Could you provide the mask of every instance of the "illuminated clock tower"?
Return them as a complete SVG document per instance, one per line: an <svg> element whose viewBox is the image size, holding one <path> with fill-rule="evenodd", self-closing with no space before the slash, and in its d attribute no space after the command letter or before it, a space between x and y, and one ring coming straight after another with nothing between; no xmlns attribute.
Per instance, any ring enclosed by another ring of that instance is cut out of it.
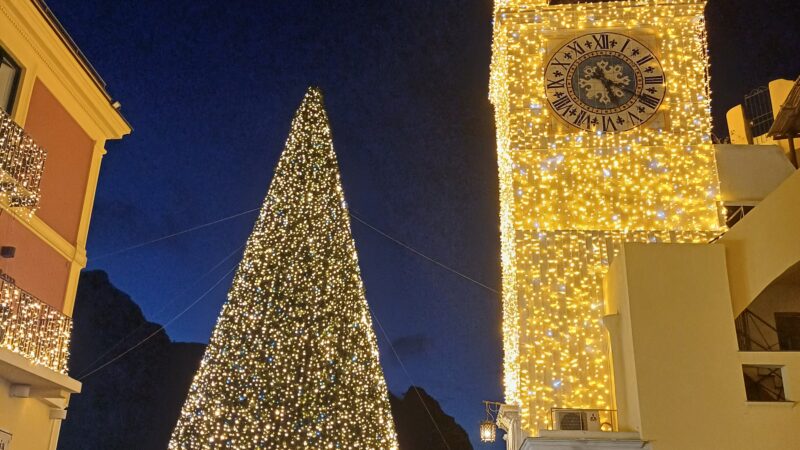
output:
<svg viewBox="0 0 800 450"><path fill-rule="evenodd" d="M607 334L603 326L603 277L621 242L707 242L721 232L719 186L712 142L706 33L703 15L706 0L630 0L595 2L556 0L496 0L490 98L495 106L501 199L503 289L504 375L506 403L519 406L523 428L530 436L550 427L551 408L614 409L613 379Z"/></svg>

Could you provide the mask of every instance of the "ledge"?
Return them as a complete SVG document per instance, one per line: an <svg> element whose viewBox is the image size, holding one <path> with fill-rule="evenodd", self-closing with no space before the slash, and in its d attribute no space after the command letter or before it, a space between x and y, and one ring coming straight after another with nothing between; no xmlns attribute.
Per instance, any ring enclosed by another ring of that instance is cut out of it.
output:
<svg viewBox="0 0 800 450"><path fill-rule="evenodd" d="M9 214L20 224L43 241L57 252L67 261L76 261L83 269L86 265L88 260L85 249L79 249L77 245L72 243L56 231L35 214L31 217L27 218L17 212L12 208L8 206L7 202L0 201L0 209L4 212Z"/></svg>
<svg viewBox="0 0 800 450"><path fill-rule="evenodd" d="M790 408L794 408L797 404L797 402L791 401L782 401L768 402L750 401L746 401L745 405L749 407L751 406L762 407L775 407Z"/></svg>
<svg viewBox="0 0 800 450"><path fill-rule="evenodd" d="M777 351L773 352L753 351L738 351L739 361L743 364L757 365L791 367L795 368L800 367L800 352L794 351Z"/></svg>
<svg viewBox="0 0 800 450"><path fill-rule="evenodd" d="M634 432L600 432L578 431L540 431L540 437L526 439L520 450L550 450L556 448L563 448L567 450L576 450L602 448L623 450L628 449L643 449L647 443L642 441L638 433Z"/></svg>
<svg viewBox="0 0 800 450"><path fill-rule="evenodd" d="M614 432L592 431L553 430L541 430L539 438L543 439L593 440L602 441L634 440L639 442L640 438L639 433L633 432Z"/></svg>
<svg viewBox="0 0 800 450"><path fill-rule="evenodd" d="M66 375L54 371L45 367L31 363L28 359L7 349L0 348L0 378L7 380L12 384L21 384L31 386L31 397L45 398L58 397L63 397L68 394L80 393L82 386L80 382Z"/></svg>

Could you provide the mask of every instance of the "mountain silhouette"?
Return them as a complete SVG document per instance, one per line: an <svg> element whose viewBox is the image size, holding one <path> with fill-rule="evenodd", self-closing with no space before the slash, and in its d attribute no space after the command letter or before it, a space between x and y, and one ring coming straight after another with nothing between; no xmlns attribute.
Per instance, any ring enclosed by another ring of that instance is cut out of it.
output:
<svg viewBox="0 0 800 450"><path fill-rule="evenodd" d="M472 450L473 448L464 429L456 423L455 419L444 412L439 403L422 388L412 386L402 397L398 397L393 394L390 395L390 402L398 436L400 450Z"/></svg>
<svg viewBox="0 0 800 450"><path fill-rule="evenodd" d="M102 449L107 450L162 450L166 448L192 380L205 350L205 344L173 342L159 325L146 320L139 306L127 294L114 287L104 271L88 271L81 274L74 312L74 324L70 363L70 375L83 383L83 392L71 398L67 419L63 422L58 450ZM389 395L401 450L473 450L466 433L424 389L411 387L402 397ZM151 335L147 342L131 350L134 345ZM124 356L109 364L111 360L126 352Z"/></svg>
<svg viewBox="0 0 800 450"><path fill-rule="evenodd" d="M59 450L80 450L93 449L116 450L164 450L195 372L206 346L200 344L174 343L159 325L147 321L138 305L127 295L113 286L104 271L82 272L75 304L73 338L71 346L70 375L83 383L82 393L72 397L59 439ZM100 367L150 335L150 339L113 363Z"/></svg>

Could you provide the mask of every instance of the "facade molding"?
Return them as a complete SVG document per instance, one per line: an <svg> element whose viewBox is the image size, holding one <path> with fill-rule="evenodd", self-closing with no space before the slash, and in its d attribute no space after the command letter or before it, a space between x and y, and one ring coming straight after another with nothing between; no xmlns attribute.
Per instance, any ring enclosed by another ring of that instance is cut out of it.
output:
<svg viewBox="0 0 800 450"><path fill-rule="evenodd" d="M3 42L9 41L8 50L23 68L23 84L32 82L28 69L34 68L37 76L54 94L62 104L93 140L119 139L131 131L131 127L114 107L92 78L37 8L31 1L18 1L0 0L0 29L16 29L18 33L8 33L3 35Z"/></svg>
<svg viewBox="0 0 800 450"><path fill-rule="evenodd" d="M12 31L4 34L0 40L3 46L21 67L22 75L12 114L12 119L24 128L28 117L31 99L36 81L40 80L67 112L94 142L92 157L82 203L77 235L74 243L61 235L36 215L30 218L22 216L4 204L0 204L0 208L9 213L27 229L53 249L70 264L68 280L63 303L63 312L71 317L80 272L87 264L86 245L102 157L106 153L105 144L108 139L118 139L130 133L131 127L113 106L101 83L80 58L76 51L65 43L64 32L48 19L35 0L12 1L0 0L0 29Z"/></svg>
<svg viewBox="0 0 800 450"><path fill-rule="evenodd" d="M727 251L727 260L730 273L730 284L734 318L740 314L770 285L777 280L788 270L800 264L800 241L786 238L794 235L800 224L800 213L797 209L796 202L800 189L800 173L796 172L788 178L756 208L733 227L719 240L719 245L724 245Z"/></svg>
<svg viewBox="0 0 800 450"><path fill-rule="evenodd" d="M68 399L69 394L80 393L82 388L82 383L70 377L43 366L35 364L23 356L4 348L0 348L0 377L12 384L18 384L30 386L31 397L40 398L54 398L57 394L59 398Z"/></svg>
<svg viewBox="0 0 800 450"><path fill-rule="evenodd" d="M87 260L85 248L79 248L67 240L40 218L35 215L29 219L21 216L14 210L10 208L7 204L0 202L0 209L14 217L17 221L56 251L68 261L73 261L85 267Z"/></svg>

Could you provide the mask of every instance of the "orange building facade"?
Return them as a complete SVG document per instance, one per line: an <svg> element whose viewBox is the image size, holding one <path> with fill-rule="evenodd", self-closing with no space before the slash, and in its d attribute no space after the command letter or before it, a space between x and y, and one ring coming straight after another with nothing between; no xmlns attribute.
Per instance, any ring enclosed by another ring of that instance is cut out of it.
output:
<svg viewBox="0 0 800 450"><path fill-rule="evenodd" d="M42 0L0 0L0 448L35 450L56 449L61 420L65 418L69 395L80 392L80 383L69 376L68 363L71 320L79 274L86 264L86 242L101 162L107 141L122 138L132 130L106 91L103 82Z"/></svg>

